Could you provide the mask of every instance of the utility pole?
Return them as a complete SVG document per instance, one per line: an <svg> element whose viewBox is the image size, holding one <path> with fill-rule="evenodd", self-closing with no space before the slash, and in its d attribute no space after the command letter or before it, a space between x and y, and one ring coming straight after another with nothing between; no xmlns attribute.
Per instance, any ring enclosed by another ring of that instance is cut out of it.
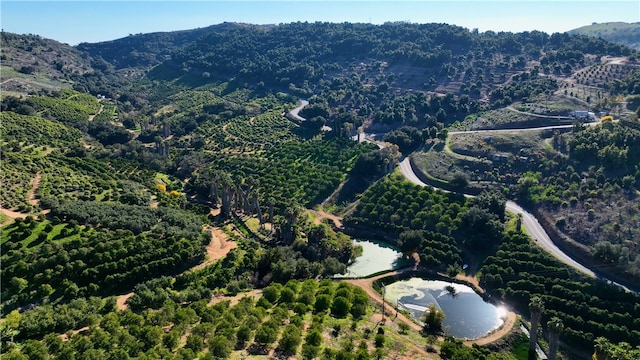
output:
<svg viewBox="0 0 640 360"><path fill-rule="evenodd" d="M397 299L396 304L396 312L395 317L397 320L399 309L398 311L399 307L399 299Z"/></svg>
<svg viewBox="0 0 640 360"><path fill-rule="evenodd" d="M387 286L383 285L382 290L382 318L383 322L385 318L385 301L386 287Z"/></svg>

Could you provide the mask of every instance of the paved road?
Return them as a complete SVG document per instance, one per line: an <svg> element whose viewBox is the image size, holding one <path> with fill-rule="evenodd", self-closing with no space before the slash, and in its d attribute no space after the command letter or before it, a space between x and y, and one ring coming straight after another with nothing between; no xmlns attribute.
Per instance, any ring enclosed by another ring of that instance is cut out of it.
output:
<svg viewBox="0 0 640 360"><path fill-rule="evenodd" d="M299 112L306 106L310 103L306 100L300 100L298 101L298 105L297 107L293 109L288 113L289 117L299 122L303 122L307 120L299 115Z"/></svg>
<svg viewBox="0 0 640 360"><path fill-rule="evenodd" d="M525 227L529 234L538 244L540 246L559 260L568 265L592 277L598 277L595 273L588 268L576 261L561 250L553 243L548 235L533 215L522 208L513 201L507 201L506 206L506 210L514 214L521 214L523 226Z"/></svg>
<svg viewBox="0 0 640 360"><path fill-rule="evenodd" d="M512 201L507 201L506 206L506 210L514 214L522 214L523 224L526 230L539 246L562 262L585 274L592 277L597 277L604 281L617 286L629 292L635 292L623 285L609 280L603 277L598 275L587 267L581 264L557 247L552 241L533 214L526 211L521 207ZM400 164L400 169L404 177L412 183L422 186L430 186L421 181L414 172L410 164L409 158L405 158ZM472 195L464 194L467 197L473 197Z"/></svg>

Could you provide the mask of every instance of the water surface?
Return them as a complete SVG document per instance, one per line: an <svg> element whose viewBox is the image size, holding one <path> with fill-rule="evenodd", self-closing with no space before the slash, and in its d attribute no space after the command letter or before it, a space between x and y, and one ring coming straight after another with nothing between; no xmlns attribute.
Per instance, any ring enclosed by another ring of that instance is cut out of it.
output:
<svg viewBox="0 0 640 360"><path fill-rule="evenodd" d="M390 245L380 242L365 240L353 240L353 245L358 245L362 247L362 255L356 258L354 262L349 265L345 274L341 275L337 275L334 277L365 277L382 271L398 269L406 264L402 257L402 253L396 248Z"/></svg>
<svg viewBox="0 0 640 360"><path fill-rule="evenodd" d="M498 328L502 325L506 316L506 310L486 302L468 286L460 284L434 280L427 280L420 278L411 278L407 280L395 282L385 287L385 299L392 304L397 304L398 308L409 311L416 320L420 321L429 304L434 304L446 314L443 323L443 330L454 337L464 339L475 339L481 337ZM446 286L450 286L453 291L448 290Z"/></svg>

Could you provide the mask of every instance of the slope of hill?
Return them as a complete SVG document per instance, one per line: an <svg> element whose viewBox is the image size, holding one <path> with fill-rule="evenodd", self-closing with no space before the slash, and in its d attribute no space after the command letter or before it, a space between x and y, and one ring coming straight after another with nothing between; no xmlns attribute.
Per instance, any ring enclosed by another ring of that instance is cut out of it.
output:
<svg viewBox="0 0 640 360"><path fill-rule="evenodd" d="M424 347L453 359L453 344L422 338L393 324L383 330L365 296L343 284L314 280L346 271L346 264L356 253L346 232L313 218L305 208L352 209L354 215L343 224L363 227L365 233L402 240L394 245L416 252L423 267L453 274L465 263L481 270L488 291L505 302L525 310L532 294L544 295L551 311L566 323L568 343L588 348L598 335L638 345L638 311L636 294L610 290L605 282L581 277L545 255L506 216L497 193L468 202L461 196L413 187L398 176L379 181L396 163L401 151L408 153L433 138L446 139L449 125L475 122L488 126L498 123L483 119L491 114L517 113L503 107L514 104L526 121L564 117L565 112L592 105L604 108L613 102L618 106L635 91L636 62L628 60L602 67L601 58L635 55L632 49L592 37L565 34L476 32L445 24L360 24L300 23L266 26L227 23L206 28L172 33L142 34L99 44L81 44L75 49L51 41L52 53L81 54L74 68L46 69L49 58L42 56L32 74L27 67L21 77L34 81L40 73L61 78L52 91L22 92L20 97L2 95L2 170L8 180L0 199L11 218L2 217L2 278L11 279L3 289L0 328L3 358L32 358L45 353L61 358L74 351L93 358L113 353L115 357L207 358L228 356L235 345L240 357L264 354L335 358L358 351L363 358L401 355L429 357ZM469 161L459 170L444 164L462 183L485 176L484 184L518 184L519 174L503 178L493 169L482 171ZM212 227L238 245L223 258L202 262L213 240ZM358 128L380 129L394 145L379 150L374 144L351 141ZM637 151L599 142L587 151L620 159ZM14 35L6 55L29 57L29 35ZM283 116L301 97L309 99L300 123L293 123ZM600 195L590 187L573 194L558 178L557 191L580 201ZM468 358L481 358L493 350L468 347ZM241 300L233 294L253 289L247 296L259 294L264 287L260 300ZM352 204L330 204L333 198L360 199ZM488 258L483 269L481 259L466 249L479 249ZM225 293L239 307L218 300ZM532 166L552 169L555 162ZM614 115L631 120L631 112ZM577 182L585 169L576 167ZM585 313L598 315L587 322Z"/></svg>
<svg viewBox="0 0 640 360"><path fill-rule="evenodd" d="M79 43L76 48L81 51L85 52L95 58L102 59L112 64L117 69L132 67L146 67L155 65L169 59L174 51L179 48L194 41L203 36L213 33L225 32L237 27L242 27L242 24L230 23L224 23L201 28L181 31L148 33L142 34L133 34L127 37L110 41L95 43Z"/></svg>
<svg viewBox="0 0 640 360"><path fill-rule="evenodd" d="M610 22L606 23L596 23L571 30L567 33L574 34L578 34L597 37L613 42L631 47L637 50L640 50L640 22L633 23L617 22Z"/></svg>
<svg viewBox="0 0 640 360"><path fill-rule="evenodd" d="M75 76L81 76L94 70L88 55L68 45L36 35L19 35L2 31L0 35L0 42L2 46L0 58L2 67L2 85L3 91L12 91L24 93L42 88L51 89L63 87L71 87L71 79Z"/></svg>

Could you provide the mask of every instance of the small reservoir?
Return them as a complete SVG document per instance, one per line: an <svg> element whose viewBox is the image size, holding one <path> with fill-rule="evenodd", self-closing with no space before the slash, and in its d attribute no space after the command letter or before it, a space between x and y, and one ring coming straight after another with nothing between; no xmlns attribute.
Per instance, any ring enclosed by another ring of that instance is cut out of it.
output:
<svg viewBox="0 0 640 360"><path fill-rule="evenodd" d="M353 240L353 246L362 246L362 254L356 258L354 262L349 265L345 274L339 275L335 275L336 278L350 278L365 277L379 272L398 269L408 264L402 257L402 253L396 248L390 245L380 242L368 240Z"/></svg>
<svg viewBox="0 0 640 360"><path fill-rule="evenodd" d="M399 309L409 311L413 318L419 322L429 304L434 304L445 313L442 329L446 333L460 339L476 339L484 336L502 326L507 313L505 309L486 302L470 287L465 285L436 280L429 280L416 277L396 282L385 286L385 298L389 304L397 304Z"/></svg>

